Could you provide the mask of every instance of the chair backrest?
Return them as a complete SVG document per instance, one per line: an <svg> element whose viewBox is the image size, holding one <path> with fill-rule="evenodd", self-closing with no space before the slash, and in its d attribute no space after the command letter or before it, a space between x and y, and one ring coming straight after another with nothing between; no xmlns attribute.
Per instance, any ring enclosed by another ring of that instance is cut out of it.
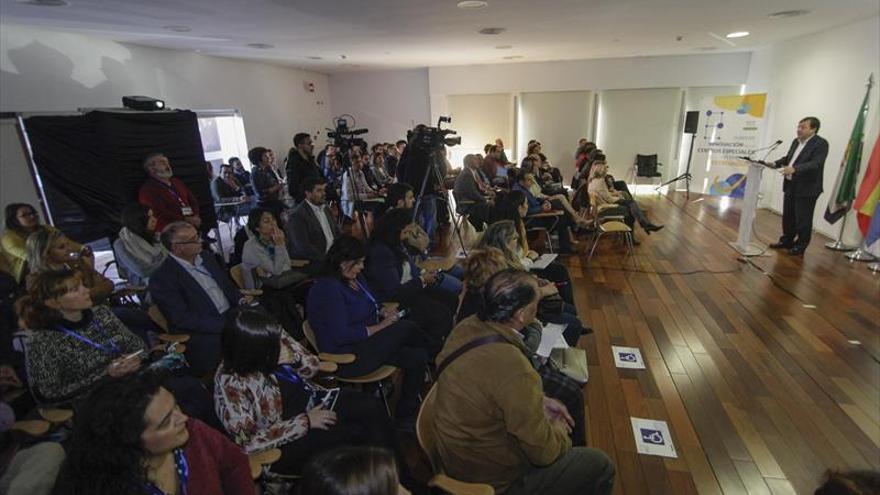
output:
<svg viewBox="0 0 880 495"><path fill-rule="evenodd" d="M637 176L652 176L657 173L658 163L658 159L657 154L647 155L636 154L636 160Z"/></svg>
<svg viewBox="0 0 880 495"><path fill-rule="evenodd" d="M245 285L244 275L244 271L241 264L235 264L230 269L230 276L234 282L235 282L239 289L243 289L247 287Z"/></svg>
<svg viewBox="0 0 880 495"><path fill-rule="evenodd" d="M437 474L443 472L442 466L436 446L436 439L429 426L433 422L430 418L433 412L437 386L436 383L429 391L423 401L416 420L416 434L419 445L425 453L431 464L433 473Z"/></svg>
<svg viewBox="0 0 880 495"><path fill-rule="evenodd" d="M167 334L169 331L169 327L168 322L164 315L161 312L157 305L153 304L148 307L147 312L148 317Z"/></svg>
<svg viewBox="0 0 880 495"><path fill-rule="evenodd" d="M316 336L313 329L310 325L308 321L304 321L302 327L303 333L306 339L314 350L316 352L320 352L319 348L318 348Z"/></svg>

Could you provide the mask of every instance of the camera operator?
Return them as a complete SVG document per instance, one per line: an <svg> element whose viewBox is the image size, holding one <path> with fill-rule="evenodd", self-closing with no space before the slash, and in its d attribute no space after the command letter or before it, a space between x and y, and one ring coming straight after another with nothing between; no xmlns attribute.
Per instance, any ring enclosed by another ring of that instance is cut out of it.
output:
<svg viewBox="0 0 880 495"><path fill-rule="evenodd" d="M442 168L439 172L441 177L445 177L448 171L445 158L445 145L438 150L426 145L425 140L426 133L430 131L427 126L420 124L414 128L408 137L409 139L398 164L398 181L410 185L418 196L424 182L425 186L422 196L417 198L419 205L417 216L419 223L433 241L437 224L436 215L436 201L439 196L440 188L436 175L431 169L432 163L432 153L438 153L442 158L434 161Z"/></svg>

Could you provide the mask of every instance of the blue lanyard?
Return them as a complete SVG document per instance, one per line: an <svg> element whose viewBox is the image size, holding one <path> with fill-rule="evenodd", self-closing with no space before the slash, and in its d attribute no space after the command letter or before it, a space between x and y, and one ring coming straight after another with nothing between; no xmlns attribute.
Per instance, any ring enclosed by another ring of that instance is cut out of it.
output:
<svg viewBox="0 0 880 495"><path fill-rule="evenodd" d="M376 299L364 285L360 281L356 279L355 281L357 285L363 293L374 306L376 313L377 323L379 316L380 310L380 306Z"/></svg>
<svg viewBox="0 0 880 495"><path fill-rule="evenodd" d="M173 181L170 185L162 182L156 179L153 179L163 187L169 190L170 193L176 198L178 202L181 207L189 206L181 197L179 193L177 192L175 187L173 185Z"/></svg>
<svg viewBox="0 0 880 495"><path fill-rule="evenodd" d="M108 338L108 342L105 344L100 344L72 330L58 324L59 329L66 334L75 338L109 355L118 355L122 352L119 346L114 342L112 338ZM97 317L93 316L93 321L97 327L101 336L107 338L108 336L102 325L97 319Z"/></svg>
<svg viewBox="0 0 880 495"><path fill-rule="evenodd" d="M180 495L187 495L187 483L189 475L189 466L184 452L182 448L176 448L173 452L177 472L179 480L180 490ZM146 487L150 494L151 495L168 495L160 489L153 482L147 482Z"/></svg>
<svg viewBox="0 0 880 495"><path fill-rule="evenodd" d="M282 364L273 374L277 379L286 381L294 385L301 383L306 390L310 392L312 391L312 387L295 372L289 364Z"/></svg>

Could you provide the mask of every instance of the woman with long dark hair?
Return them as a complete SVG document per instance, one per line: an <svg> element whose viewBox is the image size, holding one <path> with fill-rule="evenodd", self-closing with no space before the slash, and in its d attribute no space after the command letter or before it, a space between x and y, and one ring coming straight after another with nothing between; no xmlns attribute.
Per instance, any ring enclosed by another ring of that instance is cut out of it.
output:
<svg viewBox="0 0 880 495"><path fill-rule="evenodd" d="M300 495L410 495L408 491L401 485L397 467L392 453L387 450L375 447L347 447L333 450L314 459L306 468L299 490Z"/></svg>
<svg viewBox="0 0 880 495"><path fill-rule="evenodd" d="M361 376L374 371L384 364L396 366L403 370L403 383L396 418L414 418L418 409L418 394L423 383L425 367L428 361L427 342L421 328L413 321L401 319L397 310L383 308L378 297L362 276L367 251L360 241L350 236L345 235L338 237L327 253L323 275L317 279L308 294L307 305L308 320L314 331L320 352L353 353L357 357L353 363L340 365L337 375L350 377Z"/></svg>
<svg viewBox="0 0 880 495"><path fill-rule="evenodd" d="M409 318L413 320L435 340L435 350L439 352L443 340L452 328L452 321L462 284L456 278L452 282L454 289L450 290L445 279L451 275L436 272L422 271L408 254L407 245L414 236L426 235L413 220L411 209L394 209L379 219L371 235L367 250L367 260L363 273L380 302L397 302L409 311Z"/></svg>
<svg viewBox="0 0 880 495"><path fill-rule="evenodd" d="M0 253L6 257L9 265L10 274L19 282L22 280L27 262L27 254L26 243L28 236L40 230L58 231L54 226L40 224L38 212L33 206L25 203L10 203L5 208L5 231L0 239ZM71 242L71 249L78 252L83 251L83 246L76 243ZM91 256L91 252L89 251L84 255Z"/></svg>
<svg viewBox="0 0 880 495"><path fill-rule="evenodd" d="M223 336L223 361L215 374L214 399L217 414L228 433L247 453L257 452L271 448L281 448L282 458L272 465L272 471L284 474L298 474L306 462L315 454L338 446L364 444L391 445L392 437L387 415L381 403L369 395L350 389L326 389L311 381L317 375L319 360L282 331L277 321L262 311L246 309L230 315Z"/></svg>
<svg viewBox="0 0 880 495"><path fill-rule="evenodd" d="M240 448L218 432L198 420L187 417L178 407L172 394L151 374L139 373L121 379L109 381L95 389L77 411L74 431L67 449L68 456L56 481L56 495L156 495L175 494L198 495L253 495L255 491L247 458Z"/></svg>
<svg viewBox="0 0 880 495"><path fill-rule="evenodd" d="M152 210L148 207L135 202L124 207L121 217L123 227L120 231L118 239L113 243L114 251L120 270L132 285L147 285L149 277L165 260L168 254L157 238L156 228L157 222Z"/></svg>

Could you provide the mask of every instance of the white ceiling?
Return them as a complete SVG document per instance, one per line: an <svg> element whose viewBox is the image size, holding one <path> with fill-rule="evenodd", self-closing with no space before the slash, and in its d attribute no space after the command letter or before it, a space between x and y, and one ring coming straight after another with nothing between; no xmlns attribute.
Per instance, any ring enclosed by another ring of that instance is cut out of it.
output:
<svg viewBox="0 0 880 495"><path fill-rule="evenodd" d="M476 12L457 9L455 0L70 0L68 6L52 7L23 4L20 0L0 0L1 23L28 25L79 32L136 44L184 50L195 50L205 54L265 61L329 73L374 69L637 56L742 51L879 14L879 0L488 0L489 6ZM809 9L808 15L786 19L771 19L768 14L795 9ZM751 31L751 36L731 41L712 37L740 30ZM506 32L492 36L476 34L479 28L502 27ZM261 50L244 46L250 43L268 43L275 48ZM173 32L165 26L186 26L189 32Z"/></svg>

